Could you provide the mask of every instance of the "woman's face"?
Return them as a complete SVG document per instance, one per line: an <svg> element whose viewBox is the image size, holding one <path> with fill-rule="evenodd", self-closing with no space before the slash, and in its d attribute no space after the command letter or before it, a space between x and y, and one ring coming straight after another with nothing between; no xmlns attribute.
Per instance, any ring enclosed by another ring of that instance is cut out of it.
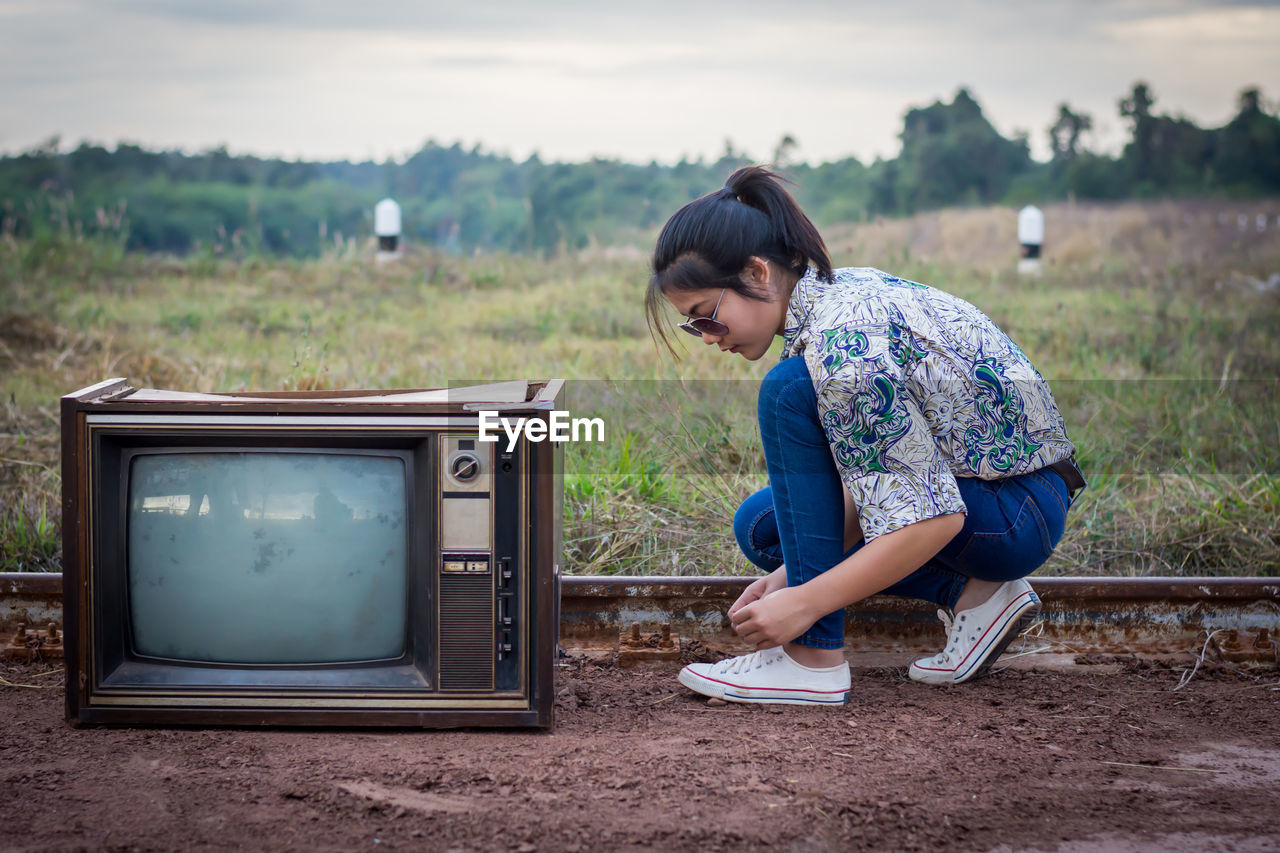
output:
<svg viewBox="0 0 1280 853"><path fill-rule="evenodd" d="M750 361L758 360L767 353L775 336L783 334L787 304L790 294L776 266L762 261L759 265L752 264L744 271L743 279L753 290L768 295L767 302L750 299L732 290L716 288L703 290L666 292L665 296L677 311L689 318L714 316L728 328L724 335L701 334L704 343L717 346L721 351L735 353Z"/></svg>

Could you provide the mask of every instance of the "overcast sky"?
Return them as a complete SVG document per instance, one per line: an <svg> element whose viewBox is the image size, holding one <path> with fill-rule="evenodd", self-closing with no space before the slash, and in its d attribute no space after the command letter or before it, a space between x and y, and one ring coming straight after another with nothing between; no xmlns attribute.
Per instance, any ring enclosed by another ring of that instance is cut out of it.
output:
<svg viewBox="0 0 1280 853"><path fill-rule="evenodd" d="M897 155L902 114L967 86L1001 132L1029 131L1036 156L1046 155L1045 131L1062 100L1094 115L1093 147L1113 151L1125 132L1115 104L1141 78L1157 96L1156 111L1183 114L1204 125L1219 125L1232 115L1239 90L1259 85L1269 105L1280 95L1280 3L1195 0L951 0L947 2L823 2L819 0L655 0L617 5L603 0L496 0L485 2L286 0L0 0L0 152L20 152L58 133L65 149L84 140L197 150L224 143L233 152L311 159L378 159L406 156L427 141L476 143L521 159L536 151L543 159L578 160L599 156L641 161L719 156L727 138L751 156L766 161L783 134L792 134L805 161Z"/></svg>

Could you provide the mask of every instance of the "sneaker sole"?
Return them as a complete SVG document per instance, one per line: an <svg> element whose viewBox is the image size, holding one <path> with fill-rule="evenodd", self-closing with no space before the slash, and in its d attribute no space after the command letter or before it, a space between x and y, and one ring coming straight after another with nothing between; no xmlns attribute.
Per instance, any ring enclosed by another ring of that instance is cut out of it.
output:
<svg viewBox="0 0 1280 853"><path fill-rule="evenodd" d="M790 690L778 688L758 689L746 688L709 679L683 669L679 672L678 681L698 694L731 702L760 704L841 705L846 703L849 695L849 689L833 692L823 692L803 690Z"/></svg>
<svg viewBox="0 0 1280 853"><path fill-rule="evenodd" d="M1010 644L1030 626L1041 611L1041 602L1033 592L1026 607L1012 616L1007 623L1003 633L990 644L986 653L975 666L970 667L962 677L955 678L952 683L960 683L982 677L1004 652Z"/></svg>

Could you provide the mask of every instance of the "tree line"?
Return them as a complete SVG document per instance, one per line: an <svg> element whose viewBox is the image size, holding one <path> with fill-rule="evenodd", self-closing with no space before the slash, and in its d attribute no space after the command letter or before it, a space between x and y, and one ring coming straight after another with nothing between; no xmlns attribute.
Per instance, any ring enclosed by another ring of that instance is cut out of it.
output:
<svg viewBox="0 0 1280 853"><path fill-rule="evenodd" d="M113 150L86 143L65 152L56 138L25 152L0 158L0 233L37 240L73 233L117 240L133 251L265 253L304 257L371 235L373 205L385 195L401 204L406 241L453 251L494 250L547 253L628 239L659 224L682 203L719 187L731 170L750 161L728 141L719 159L643 164L600 159L579 163L543 162L536 154L521 162L480 148L429 142L402 162L297 162L230 154L225 147L190 154L119 143ZM771 159L795 183L795 195L820 225L911 213L955 205L1038 202L1069 197L1099 200L1189 196L1260 197L1280 195L1280 120L1255 87L1239 93L1235 116L1220 128L1202 128L1186 118L1155 112L1156 98L1149 85L1138 83L1116 105L1128 128L1128 139L1118 157L1089 150L1083 143L1093 117L1063 103L1047 133L1052 159L1033 161L1026 135L1005 138L991 125L971 92L960 88L951 100L911 109L904 115L899 156L865 164L852 157L814 165L793 161L798 143L788 135L780 141Z"/></svg>

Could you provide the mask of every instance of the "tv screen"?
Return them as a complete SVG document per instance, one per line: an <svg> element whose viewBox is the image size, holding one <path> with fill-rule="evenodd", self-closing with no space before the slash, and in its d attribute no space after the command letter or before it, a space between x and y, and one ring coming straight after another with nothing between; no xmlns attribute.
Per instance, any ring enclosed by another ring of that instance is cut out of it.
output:
<svg viewBox="0 0 1280 853"><path fill-rule="evenodd" d="M159 452L133 456L128 476L127 567L129 612L134 652L140 656L212 663L282 664L356 662L398 658L404 654L407 611L406 468L404 458L368 454L270 451L266 452Z"/></svg>
<svg viewBox="0 0 1280 853"><path fill-rule="evenodd" d="M448 726L479 725L550 726L557 633L563 457L554 443L524 439L500 444L483 440L481 411L548 421L562 393L561 381L412 392L281 392L246 395L195 394L130 388L124 380L110 380L63 397L64 610L68 719L77 724L244 724Z"/></svg>

